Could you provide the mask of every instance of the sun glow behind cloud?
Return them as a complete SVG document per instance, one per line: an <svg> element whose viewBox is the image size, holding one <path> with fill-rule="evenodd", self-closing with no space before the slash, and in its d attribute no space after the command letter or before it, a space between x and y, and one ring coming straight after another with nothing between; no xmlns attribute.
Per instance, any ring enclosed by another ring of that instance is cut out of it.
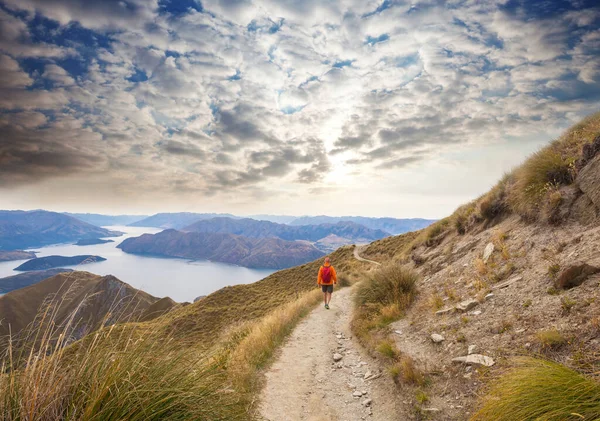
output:
<svg viewBox="0 0 600 421"><path fill-rule="evenodd" d="M181 210L276 213L317 213L439 217L488 188L502 173L600 104L600 10L590 1L543 1L384 1L248 0L237 2L217 0L6 0L0 3L0 193L5 207L142 212Z"/></svg>

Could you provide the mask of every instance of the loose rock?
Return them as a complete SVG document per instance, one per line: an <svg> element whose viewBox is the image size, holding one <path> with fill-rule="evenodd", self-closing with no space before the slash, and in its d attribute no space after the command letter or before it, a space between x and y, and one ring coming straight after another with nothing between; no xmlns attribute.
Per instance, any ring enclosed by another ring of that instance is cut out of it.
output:
<svg viewBox="0 0 600 421"><path fill-rule="evenodd" d="M468 348L468 355L474 354L477 349L477 346L475 345L470 345Z"/></svg>
<svg viewBox="0 0 600 421"><path fill-rule="evenodd" d="M492 289L496 290L505 288L515 283L521 282L524 278L521 276L516 276L506 281L493 286Z"/></svg>
<svg viewBox="0 0 600 421"><path fill-rule="evenodd" d="M442 335L434 333L432 334L431 335L431 340L435 343L440 343L444 341L445 339Z"/></svg>
<svg viewBox="0 0 600 421"><path fill-rule="evenodd" d="M343 357L342 355L338 353L334 353L333 356L333 360L336 362L340 361Z"/></svg>
<svg viewBox="0 0 600 421"><path fill-rule="evenodd" d="M471 365L479 365L489 367L494 365L495 361L490 357L484 355L478 354L472 354L470 355L453 358L452 361L456 363L463 363Z"/></svg>
<svg viewBox="0 0 600 421"><path fill-rule="evenodd" d="M451 313L455 310L454 308L450 307L451 308L446 308L438 311L437 310L435 314L439 316Z"/></svg>
<svg viewBox="0 0 600 421"><path fill-rule="evenodd" d="M471 299L470 300L466 300L458 304L456 307L457 310L462 312L466 312L472 309L478 305L478 301Z"/></svg>
<svg viewBox="0 0 600 421"><path fill-rule="evenodd" d="M488 243L484 250L482 257L484 263L488 263L487 262L493 253L495 249L495 247L493 243L491 242L489 243Z"/></svg>
<svg viewBox="0 0 600 421"><path fill-rule="evenodd" d="M362 401L362 405L366 407L370 406L372 402L372 399L368 398Z"/></svg>
<svg viewBox="0 0 600 421"><path fill-rule="evenodd" d="M353 392L353 397L360 398L362 396L362 392L358 391L354 391L356 392Z"/></svg>

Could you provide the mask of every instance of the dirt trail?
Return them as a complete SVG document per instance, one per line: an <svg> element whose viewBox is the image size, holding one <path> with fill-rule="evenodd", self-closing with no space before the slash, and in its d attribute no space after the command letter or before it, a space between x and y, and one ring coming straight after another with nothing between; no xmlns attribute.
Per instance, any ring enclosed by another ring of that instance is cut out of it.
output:
<svg viewBox="0 0 600 421"><path fill-rule="evenodd" d="M378 266L382 265L380 263L372 260L366 259L360 256L360 253L365 246L355 246L354 251L354 256L357 260L367 262Z"/></svg>
<svg viewBox="0 0 600 421"><path fill-rule="evenodd" d="M319 421L388 420L409 419L403 413L396 388L388 373L381 373L376 361L367 355L351 334L350 325L352 307L352 288L345 288L334 293L330 310L326 310L322 305L315 309L298 325L281 351L278 359L266 374L266 385L261 395L260 414L265 421L291 421L300 420ZM343 356L337 364L333 359L334 352ZM364 394L358 398L356 392ZM372 376L364 378L370 372Z"/></svg>

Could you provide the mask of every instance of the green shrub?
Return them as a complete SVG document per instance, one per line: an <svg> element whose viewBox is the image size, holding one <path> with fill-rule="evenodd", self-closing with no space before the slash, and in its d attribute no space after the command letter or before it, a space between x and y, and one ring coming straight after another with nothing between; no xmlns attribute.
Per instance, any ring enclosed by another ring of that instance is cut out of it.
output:
<svg viewBox="0 0 600 421"><path fill-rule="evenodd" d="M390 265L381 268L369 276L359 284L356 293L356 301L358 305L366 305L385 306L396 303L402 312L412 303L416 295L416 283L418 279L418 274L411 269L398 265Z"/></svg>
<svg viewBox="0 0 600 421"><path fill-rule="evenodd" d="M514 368L498 379L492 387L489 393L483 400L482 408L472 417L470 421L511 421L522 420L543 421L596 420L600 419L600 384L593 380L560 364L545 360L525 357L516 359Z"/></svg>
<svg viewBox="0 0 600 421"><path fill-rule="evenodd" d="M557 348L563 345L567 342L566 338L556 329L552 328L554 329L544 330L537 332L536 337L542 348L546 349L553 348Z"/></svg>

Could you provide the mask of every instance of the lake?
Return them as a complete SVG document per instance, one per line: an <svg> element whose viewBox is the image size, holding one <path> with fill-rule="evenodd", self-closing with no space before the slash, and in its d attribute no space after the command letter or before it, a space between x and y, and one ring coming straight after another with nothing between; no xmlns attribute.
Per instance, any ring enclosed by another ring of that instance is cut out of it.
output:
<svg viewBox="0 0 600 421"><path fill-rule="evenodd" d="M66 266L75 269L82 270L101 275L113 275L122 281L157 297L169 296L177 302L193 301L196 297L209 294L225 286L251 283L261 279L275 271L268 269L253 269L216 262L142 256L125 253L116 247L124 239L148 233L153 234L162 230L154 228L119 226L110 226L104 228L125 232L124 236L111 238L115 242L97 245L79 246L72 244L61 244L32 249L40 257L52 255L70 256L81 255L96 255L106 258L106 261L87 264L78 267ZM12 270L27 260L0 262L0 278L22 273Z"/></svg>

